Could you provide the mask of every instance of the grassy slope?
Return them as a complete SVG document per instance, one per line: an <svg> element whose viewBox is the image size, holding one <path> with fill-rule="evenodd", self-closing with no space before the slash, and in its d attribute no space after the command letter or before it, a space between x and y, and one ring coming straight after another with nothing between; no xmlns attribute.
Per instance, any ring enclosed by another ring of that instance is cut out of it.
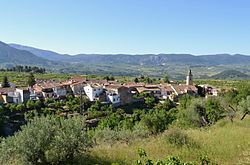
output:
<svg viewBox="0 0 250 165"><path fill-rule="evenodd" d="M198 161L201 155L207 155L211 159L221 164L239 164L241 163L250 164L250 115L243 122L238 119L233 124L228 121L221 121L214 126L208 129L200 130L196 129L186 130L184 131L199 144L201 148L193 149L189 149L185 147L181 148L178 148L171 146L164 140L163 135L161 135L140 141L136 141L128 145L119 143L112 146L102 145L97 146L92 149L91 155L110 162L118 162L122 164L130 164L134 162L138 159L137 150L139 148L143 148L147 151L149 158L155 160L160 159L164 160L168 156L172 155L179 156L182 160L189 161Z"/></svg>

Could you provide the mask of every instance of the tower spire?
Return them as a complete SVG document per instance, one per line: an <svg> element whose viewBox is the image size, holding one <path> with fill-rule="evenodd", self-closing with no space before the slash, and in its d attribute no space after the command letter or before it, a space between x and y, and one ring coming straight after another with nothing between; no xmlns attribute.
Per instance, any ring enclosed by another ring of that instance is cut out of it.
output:
<svg viewBox="0 0 250 165"><path fill-rule="evenodd" d="M193 77L191 69L190 68L187 76L186 79L186 85L193 85Z"/></svg>
<svg viewBox="0 0 250 165"><path fill-rule="evenodd" d="M190 68L189 73L189 75L192 75L192 72Z"/></svg>

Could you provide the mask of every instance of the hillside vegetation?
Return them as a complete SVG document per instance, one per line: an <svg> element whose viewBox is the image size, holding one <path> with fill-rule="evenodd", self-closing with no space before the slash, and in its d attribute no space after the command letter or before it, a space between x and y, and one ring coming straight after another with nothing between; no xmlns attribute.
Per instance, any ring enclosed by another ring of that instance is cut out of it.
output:
<svg viewBox="0 0 250 165"><path fill-rule="evenodd" d="M228 120L223 120L219 122L215 125L210 128L200 129L193 129L181 130L179 131L185 134L197 144L197 147L193 146L189 147L185 145L180 147L170 144L167 140L168 133L177 128L172 128L164 132L163 134L155 136L142 140L137 140L132 142L128 144L124 143L117 143L112 145L102 144L94 147L91 151L91 155L105 161L112 162L117 162L121 164L134 164L139 157L137 153L138 148L142 148L146 150L149 158L155 161L160 159L161 160L165 160L169 156L174 155L187 162L199 162L201 156L206 156L215 162L219 164L250 164L250 141L249 143L250 135L250 119L249 117L242 121L238 119L233 123Z"/></svg>
<svg viewBox="0 0 250 165"><path fill-rule="evenodd" d="M210 77L213 79L249 79L250 77L250 76L246 74L236 70L226 70L224 71L219 73Z"/></svg>

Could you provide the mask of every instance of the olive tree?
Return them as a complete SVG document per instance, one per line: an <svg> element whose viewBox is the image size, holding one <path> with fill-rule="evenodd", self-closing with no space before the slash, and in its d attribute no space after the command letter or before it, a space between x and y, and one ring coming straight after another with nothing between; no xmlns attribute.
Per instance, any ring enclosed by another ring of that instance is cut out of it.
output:
<svg viewBox="0 0 250 165"><path fill-rule="evenodd" d="M91 142L85 130L84 119L80 117L74 117L67 119L59 118L52 116L48 116L46 117L36 117L30 122L26 125L21 128L21 131L17 132L14 136L7 138L2 141L0 145L0 164L62 164L67 163L72 164L80 154L84 154L87 149L91 146Z"/></svg>
<svg viewBox="0 0 250 165"><path fill-rule="evenodd" d="M238 107L240 111L241 109L241 111L243 114L242 118L240 119L243 120L247 114L250 114L250 95L245 98L247 99L243 99L239 102Z"/></svg>

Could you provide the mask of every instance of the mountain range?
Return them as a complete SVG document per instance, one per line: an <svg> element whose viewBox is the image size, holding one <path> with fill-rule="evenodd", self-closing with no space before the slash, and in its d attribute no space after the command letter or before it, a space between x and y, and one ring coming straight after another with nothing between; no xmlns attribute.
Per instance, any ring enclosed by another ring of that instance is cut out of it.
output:
<svg viewBox="0 0 250 165"><path fill-rule="evenodd" d="M171 74L175 73L180 76L186 75L183 71L191 67L201 72L200 68L204 70L204 74L199 72L198 76L207 75L211 76L219 73L222 71L235 69L243 74L250 75L250 56L238 54L233 55L227 54L203 55L196 56L189 54L146 54L140 55L118 54L79 54L75 55L61 54L51 51L15 44L7 44L0 41L0 66L4 67L12 65L35 65L42 66L55 71L66 73L102 74L127 75L138 75L143 74L159 76L159 74L164 74L164 72ZM211 73L207 72L210 67Z"/></svg>
<svg viewBox="0 0 250 165"><path fill-rule="evenodd" d="M39 57L28 51L24 50L16 49L2 42L0 42L0 64L9 64L20 65L18 64L27 65L40 65L47 66L52 65L57 63L43 58Z"/></svg>
<svg viewBox="0 0 250 165"><path fill-rule="evenodd" d="M194 65L201 65L210 66L220 65L243 64L250 64L250 56L238 54L233 55L227 54L204 55L196 56L189 54L148 54L140 55L118 54L79 54L75 55L61 54L51 51L39 49L31 47L14 44L8 44L12 47L20 50L24 50L30 52L35 55L42 58L54 61L65 62L79 63L83 62L103 64L118 64L123 63L121 64L144 65L165 65L169 63L173 63L189 65L193 66Z"/></svg>

